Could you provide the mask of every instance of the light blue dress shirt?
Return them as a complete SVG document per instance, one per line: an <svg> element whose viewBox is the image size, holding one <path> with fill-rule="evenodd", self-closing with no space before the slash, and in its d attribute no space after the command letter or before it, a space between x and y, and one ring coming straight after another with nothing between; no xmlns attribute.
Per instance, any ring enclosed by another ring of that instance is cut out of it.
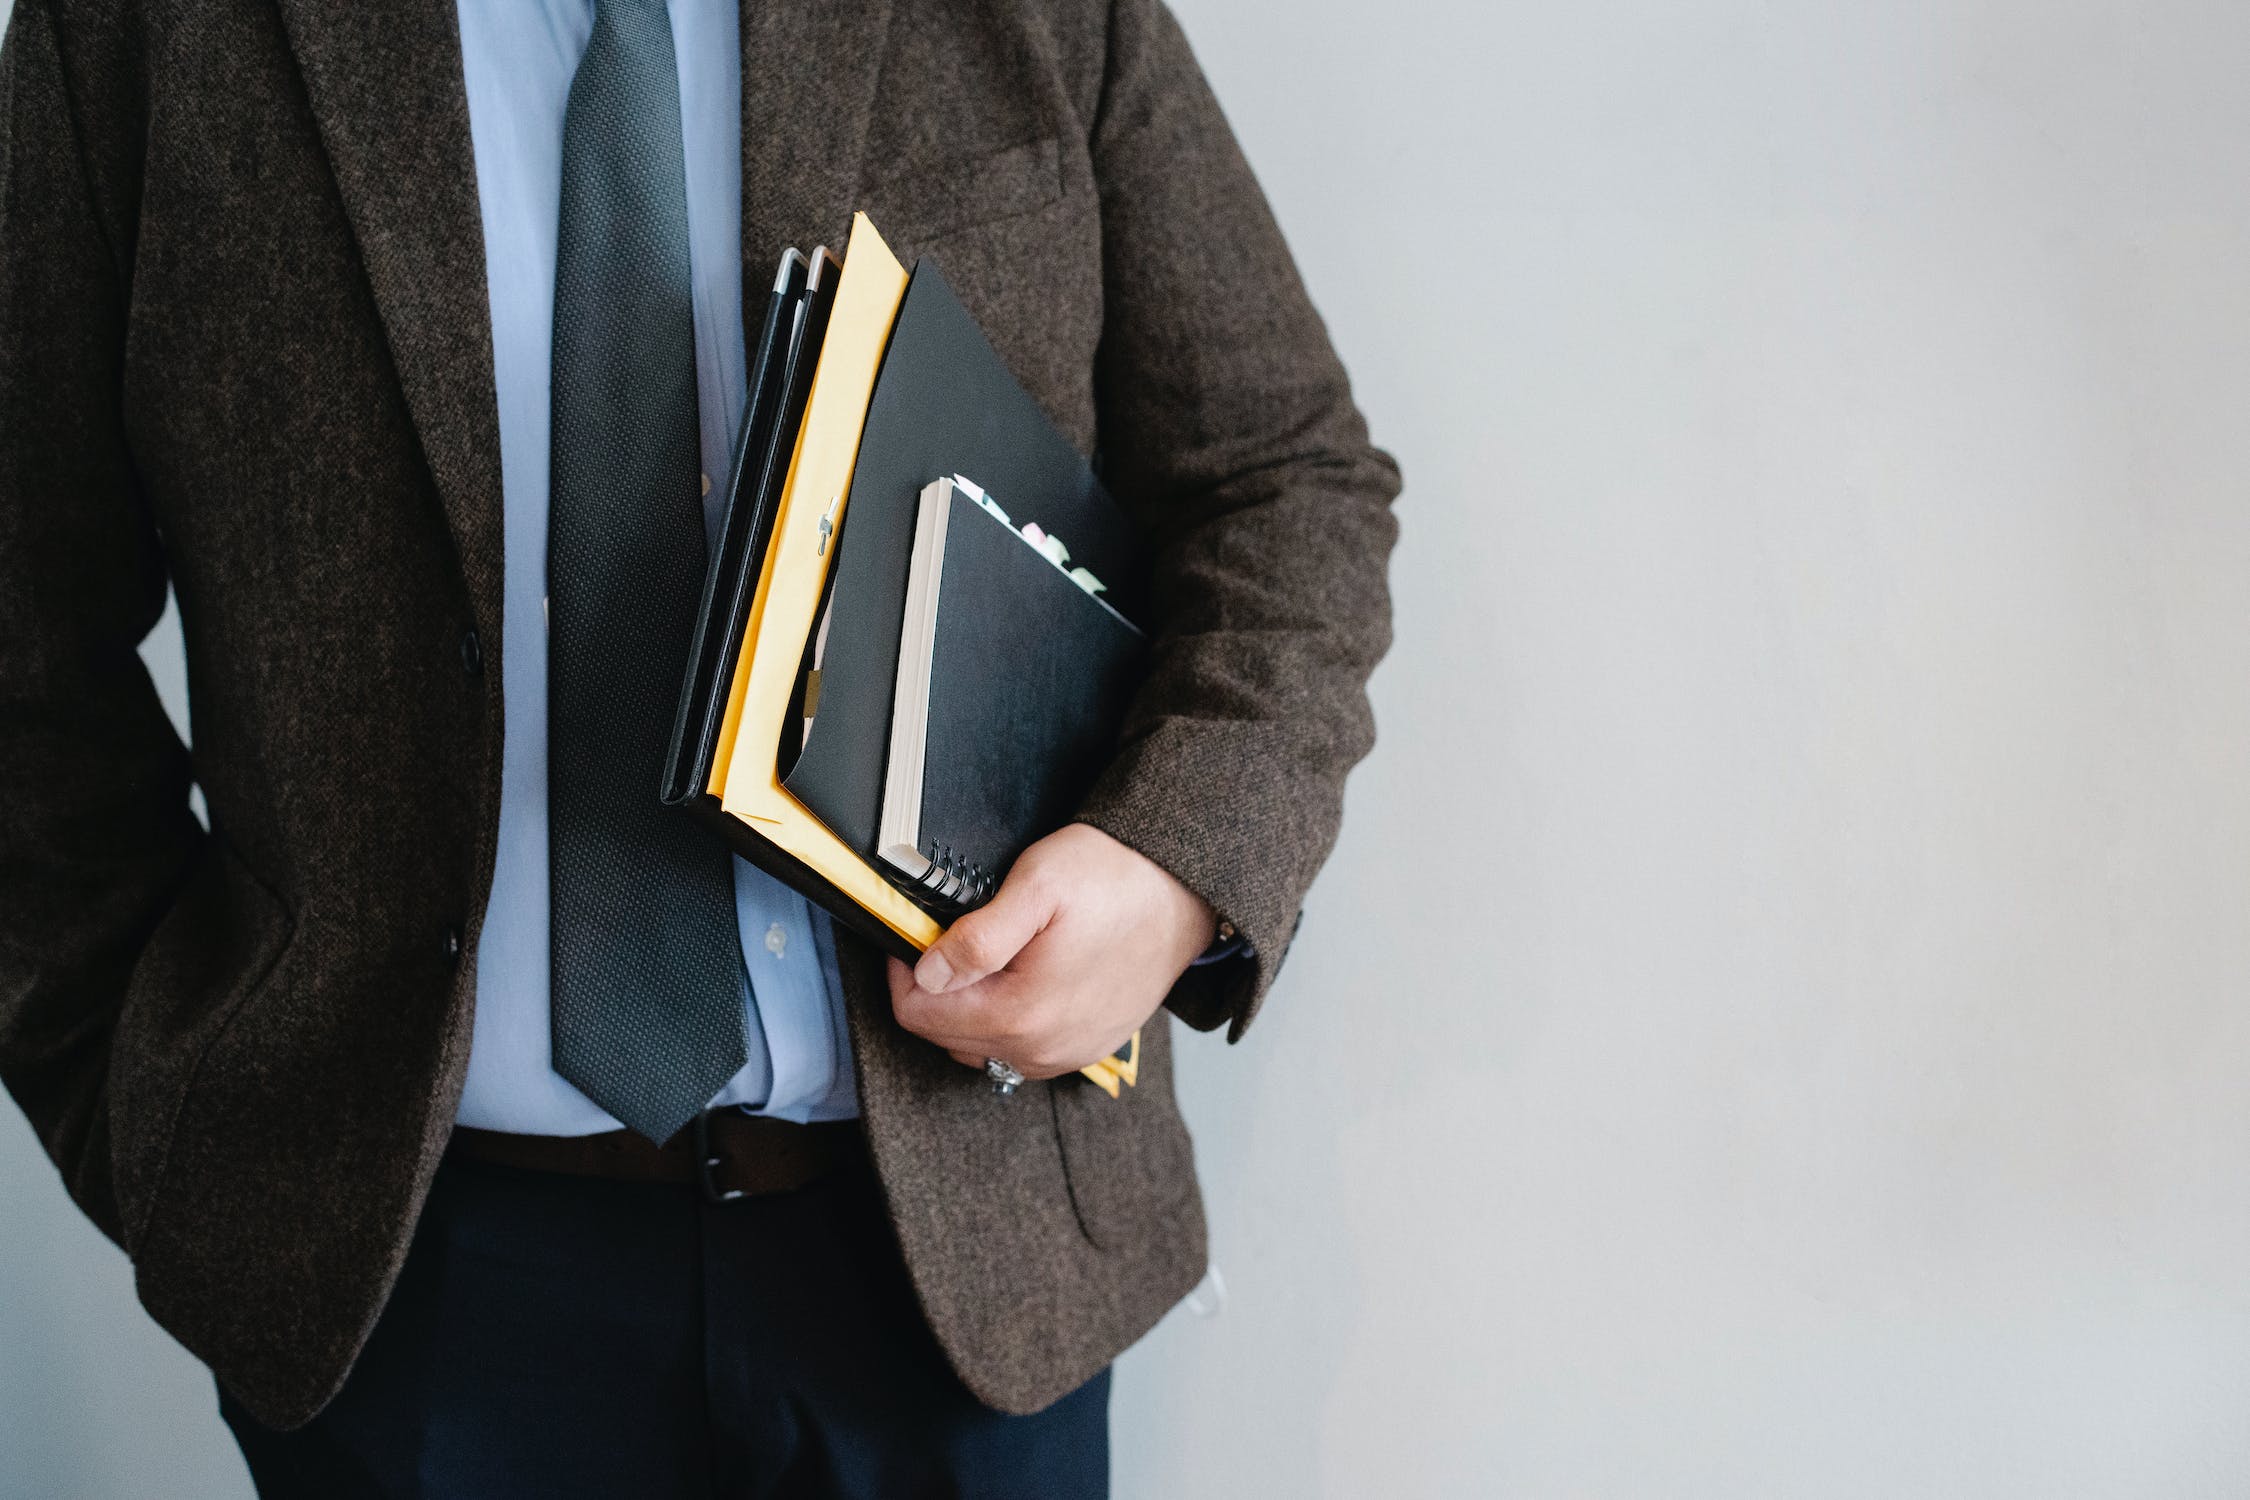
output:
<svg viewBox="0 0 2250 1500"><path fill-rule="evenodd" d="M505 727L498 847L493 882L477 953L474 1033L459 1123L528 1134L579 1135L620 1128L619 1123L551 1068L545 579L550 483L550 377L564 114L570 82L590 38L593 0L457 0L486 261L503 480L505 581L502 653ZM740 57L736 0L670 0L683 118L707 534L715 536L734 431L744 407L746 372L740 213ZM858 1112L828 916L752 866L735 860L735 886L744 965L744 1014L749 1061L713 1101L799 1121L849 1118Z"/></svg>

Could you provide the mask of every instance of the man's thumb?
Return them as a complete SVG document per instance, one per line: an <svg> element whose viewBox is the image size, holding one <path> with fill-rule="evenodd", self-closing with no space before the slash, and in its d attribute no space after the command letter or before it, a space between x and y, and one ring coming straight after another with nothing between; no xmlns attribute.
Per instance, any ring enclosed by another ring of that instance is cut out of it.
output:
<svg viewBox="0 0 2250 1500"><path fill-rule="evenodd" d="M973 984L1005 966L1050 921L1055 905L1039 882L1009 877L989 903L958 918L924 954L913 971L917 986L930 993L943 993Z"/></svg>

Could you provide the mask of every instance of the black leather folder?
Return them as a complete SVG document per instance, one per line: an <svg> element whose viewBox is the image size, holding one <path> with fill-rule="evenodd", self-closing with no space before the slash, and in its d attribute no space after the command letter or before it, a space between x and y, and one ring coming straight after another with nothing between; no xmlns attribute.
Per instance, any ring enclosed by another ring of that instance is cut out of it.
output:
<svg viewBox="0 0 2250 1500"><path fill-rule="evenodd" d="M783 253L759 341L754 348L749 393L733 459L717 548L706 578L659 796L666 805L692 805L706 789L736 662L796 433L801 421L841 267L824 246L808 257L793 248Z"/></svg>
<svg viewBox="0 0 2250 1500"><path fill-rule="evenodd" d="M934 480L960 473L981 486L1019 526L1029 520L1063 541L1073 564L1086 567L1108 587L1103 598L1130 621L1145 618L1146 541L1098 480L1091 466L1019 385L929 258L917 262L871 399L834 567L816 713L783 787L846 842L875 864L909 570L920 493Z"/></svg>

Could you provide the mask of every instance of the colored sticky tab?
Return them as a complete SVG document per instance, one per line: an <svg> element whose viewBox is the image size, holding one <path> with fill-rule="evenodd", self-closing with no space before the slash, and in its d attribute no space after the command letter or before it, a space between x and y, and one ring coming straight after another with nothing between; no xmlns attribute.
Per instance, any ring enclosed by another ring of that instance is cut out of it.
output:
<svg viewBox="0 0 2250 1500"><path fill-rule="evenodd" d="M1067 568L1069 557L1067 546L1058 537L1040 530L1036 538L1029 534L1039 529L1027 524L1025 531L1028 539L1058 568Z"/></svg>

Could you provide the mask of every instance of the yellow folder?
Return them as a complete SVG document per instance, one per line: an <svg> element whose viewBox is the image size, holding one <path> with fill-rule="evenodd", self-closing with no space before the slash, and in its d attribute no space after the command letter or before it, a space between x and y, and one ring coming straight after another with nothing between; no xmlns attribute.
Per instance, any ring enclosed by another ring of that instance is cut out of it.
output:
<svg viewBox="0 0 2250 1500"><path fill-rule="evenodd" d="M896 889L780 785L776 757L799 664L812 631L842 521L861 432L889 332L908 284L908 275L863 213L854 215L844 267L751 609L715 752L709 788L727 814L743 820L920 950L935 941L941 930L935 920Z"/></svg>

